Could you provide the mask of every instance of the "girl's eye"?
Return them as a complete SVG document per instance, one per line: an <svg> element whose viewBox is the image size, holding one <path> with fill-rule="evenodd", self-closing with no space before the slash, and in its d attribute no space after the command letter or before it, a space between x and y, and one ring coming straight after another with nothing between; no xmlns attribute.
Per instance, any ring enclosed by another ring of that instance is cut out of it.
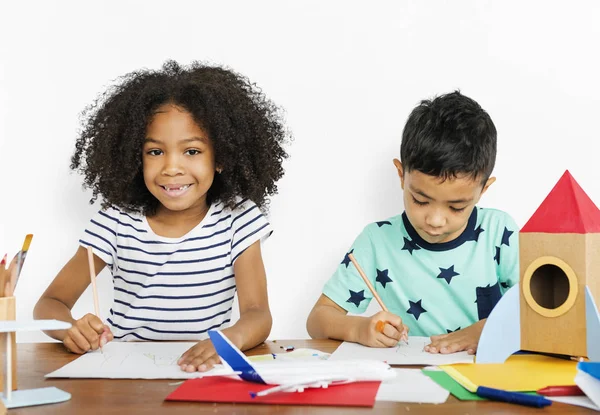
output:
<svg viewBox="0 0 600 415"><path fill-rule="evenodd" d="M157 156L162 154L162 151L157 149L154 149L147 151L147 154L153 156Z"/></svg>
<svg viewBox="0 0 600 415"><path fill-rule="evenodd" d="M186 151L186 154L193 156L193 155L197 155L201 153L199 150L195 149L190 149Z"/></svg>
<svg viewBox="0 0 600 415"><path fill-rule="evenodd" d="M461 208L457 208L450 206L450 209L454 212L458 213L463 211L467 208L465 207Z"/></svg>
<svg viewBox="0 0 600 415"><path fill-rule="evenodd" d="M424 206L428 204L428 202L424 202L417 200L413 195L413 201L416 205L420 206Z"/></svg>

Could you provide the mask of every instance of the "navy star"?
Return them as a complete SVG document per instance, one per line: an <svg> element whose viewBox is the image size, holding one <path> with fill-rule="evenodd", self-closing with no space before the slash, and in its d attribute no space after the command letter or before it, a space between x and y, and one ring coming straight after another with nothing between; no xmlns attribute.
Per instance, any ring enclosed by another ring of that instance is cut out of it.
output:
<svg viewBox="0 0 600 415"><path fill-rule="evenodd" d="M351 250L345 255L343 261L340 263L343 264L347 267L345 268L347 268L351 261L349 257L349 254L353 253L353 248L352 250Z"/></svg>
<svg viewBox="0 0 600 415"><path fill-rule="evenodd" d="M415 302L409 300L410 307L407 311L407 313L412 314L416 318L414 319L418 320L421 314L426 312L428 311L424 309L421 304L422 300L417 300L419 301Z"/></svg>
<svg viewBox="0 0 600 415"><path fill-rule="evenodd" d="M380 221L375 223L379 226L377 227L382 227L384 225L392 225L390 221Z"/></svg>
<svg viewBox="0 0 600 415"><path fill-rule="evenodd" d="M455 330L445 329L447 330L447 334L461 330L461 327L456 328Z"/></svg>
<svg viewBox="0 0 600 415"><path fill-rule="evenodd" d="M510 236L515 232L509 230L505 227L503 234L502 239L501 245L506 244L504 245L510 246L509 240Z"/></svg>
<svg viewBox="0 0 600 415"><path fill-rule="evenodd" d="M378 282L382 284L383 288L386 288L386 284L393 281L392 280L392 279L388 277L388 269L380 271L379 269L376 269L377 273L376 282Z"/></svg>
<svg viewBox="0 0 600 415"><path fill-rule="evenodd" d="M404 238L404 245L402 249L403 250L408 250L411 255L412 255L413 250L419 250L421 249L417 244L405 237Z"/></svg>
<svg viewBox="0 0 600 415"><path fill-rule="evenodd" d="M350 298L346 301L353 303L357 307L359 307L361 302L365 299L364 294L364 290L358 291L360 292L355 292L351 290L349 290L350 294Z"/></svg>
<svg viewBox="0 0 600 415"><path fill-rule="evenodd" d="M479 226L475 229L474 229L473 233L470 238L469 240L471 240L477 242L480 234L485 231L481 226Z"/></svg>
<svg viewBox="0 0 600 415"><path fill-rule="evenodd" d="M447 269L439 267L440 271L440 274L436 277L439 278L444 278L449 285L453 277L460 275L460 274L454 271L454 265L453 265Z"/></svg>
<svg viewBox="0 0 600 415"><path fill-rule="evenodd" d="M493 259L497 262L498 266L500 262L500 247L496 246L496 253Z"/></svg>

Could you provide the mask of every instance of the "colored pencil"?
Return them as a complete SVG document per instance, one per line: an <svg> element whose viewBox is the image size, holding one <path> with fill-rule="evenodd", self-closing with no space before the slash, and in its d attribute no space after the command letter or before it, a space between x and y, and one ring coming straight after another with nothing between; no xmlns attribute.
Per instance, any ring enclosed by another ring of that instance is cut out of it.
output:
<svg viewBox="0 0 600 415"><path fill-rule="evenodd" d="M360 266L352 253L348 254L348 256L351 261L376 300L379 304L383 311L389 312L388 308L385 305L366 275ZM378 321L376 326L376 330L382 333L385 326L385 322ZM408 336L403 333L402 339L408 343Z"/></svg>
<svg viewBox="0 0 600 415"><path fill-rule="evenodd" d="M4 297L5 295L5 291L6 279L7 273L5 267L7 255L5 254L3 258L0 262L0 297Z"/></svg>
<svg viewBox="0 0 600 415"><path fill-rule="evenodd" d="M24 240L24 242L21 251L17 254L18 256L17 269L17 279L15 282L15 288L21 273L26 257L27 253L33 237L33 234L27 234Z"/></svg>
<svg viewBox="0 0 600 415"><path fill-rule="evenodd" d="M574 385L566 385L562 386L548 386L544 388L537 390L536 393L546 396L580 396L585 394L578 386Z"/></svg>
<svg viewBox="0 0 600 415"><path fill-rule="evenodd" d="M96 275L94 261L94 256L93 252L92 247L88 246L87 249L89 269L92 288L94 305L95 313L98 318L102 320L100 315L98 295L96 283ZM103 353L102 346L100 347L101 352Z"/></svg>

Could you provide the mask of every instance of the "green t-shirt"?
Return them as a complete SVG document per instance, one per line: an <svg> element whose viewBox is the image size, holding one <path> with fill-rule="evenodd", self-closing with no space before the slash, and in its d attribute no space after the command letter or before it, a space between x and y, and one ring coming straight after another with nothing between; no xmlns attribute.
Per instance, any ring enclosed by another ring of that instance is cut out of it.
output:
<svg viewBox="0 0 600 415"><path fill-rule="evenodd" d="M367 226L357 238L332 277L325 285L322 293L349 312L363 313L372 299L372 294L349 259L348 254L352 253L390 312L400 316L412 335L429 336L449 333L466 327L487 317L504 292L519 281L518 246L518 227L509 215L499 210L475 207L465 229L459 237L449 242L432 244L422 239L410 223L405 213Z"/></svg>

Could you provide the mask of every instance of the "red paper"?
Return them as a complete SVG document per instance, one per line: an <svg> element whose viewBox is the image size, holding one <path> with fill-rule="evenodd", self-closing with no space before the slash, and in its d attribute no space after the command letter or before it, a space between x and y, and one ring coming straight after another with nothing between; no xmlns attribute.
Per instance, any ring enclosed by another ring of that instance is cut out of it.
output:
<svg viewBox="0 0 600 415"><path fill-rule="evenodd" d="M225 377L207 377L187 380L165 399L171 401L221 402L228 403L282 404L297 405L353 406L373 407L378 389L381 382L358 382L341 385L331 386L327 388L307 388L302 392L277 392L261 397L252 398L249 392L258 392L276 386L258 384Z"/></svg>

